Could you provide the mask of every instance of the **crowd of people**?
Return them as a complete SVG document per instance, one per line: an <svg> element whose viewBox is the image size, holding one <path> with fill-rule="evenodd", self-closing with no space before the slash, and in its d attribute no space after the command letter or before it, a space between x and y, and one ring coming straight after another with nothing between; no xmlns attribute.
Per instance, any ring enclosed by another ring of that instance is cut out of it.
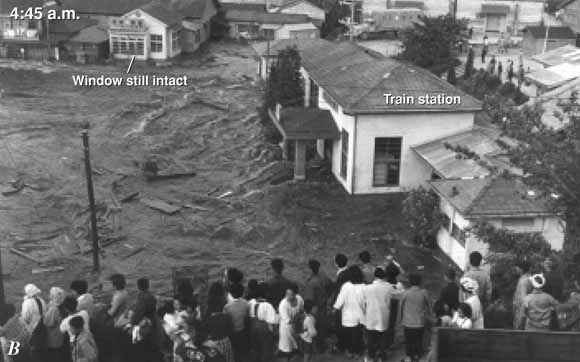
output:
<svg viewBox="0 0 580 362"><path fill-rule="evenodd" d="M188 362L197 361L220 362L271 362L279 358L288 361L301 358L306 362L312 361L321 353L342 353L349 357L366 361L384 361L393 349L397 330L403 330L406 357L403 361L419 361L429 349L429 331L437 326L466 329L497 328L511 328L531 330L550 330L554 308L563 295L563 280L550 272L553 265L547 262L543 269L547 274L530 274L531 265L525 261L518 266L520 277L513 297L513 311L508 311L493 288L489 273L482 265L482 255L478 252L471 253L469 269L459 279L455 269L451 268L445 274L446 283L435 299L422 286L421 273L406 272L391 254L379 263L372 263L370 253L360 252L358 263L350 263L346 255L335 255L336 276L332 279L322 271L320 262L313 259L308 262L309 276L299 284L285 277L283 259L272 259L271 264L273 276L265 281L245 280L243 272L235 268L227 268L221 281L210 283L204 296L195 295L190 282L179 284L172 300L158 298L149 289L149 281L144 278L137 280L138 293L132 298L128 292L125 277L119 274L112 275L110 279L114 292L108 305L96 304L85 280L74 280L67 292L59 287L51 288L45 303L41 290L32 284L25 285L23 302L19 314L13 305L9 308L12 315L0 329L4 362Z"/></svg>

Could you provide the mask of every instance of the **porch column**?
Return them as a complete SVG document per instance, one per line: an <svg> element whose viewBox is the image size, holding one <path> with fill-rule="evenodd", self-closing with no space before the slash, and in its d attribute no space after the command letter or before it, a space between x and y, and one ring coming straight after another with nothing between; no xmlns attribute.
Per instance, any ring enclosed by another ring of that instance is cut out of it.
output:
<svg viewBox="0 0 580 362"><path fill-rule="evenodd" d="M304 77L304 107L306 108L310 107L310 100L311 86L311 82L310 78L306 77Z"/></svg>
<svg viewBox="0 0 580 362"><path fill-rule="evenodd" d="M317 152L320 158L323 160L325 159L325 140L323 139L317 139Z"/></svg>
<svg viewBox="0 0 580 362"><path fill-rule="evenodd" d="M306 145L305 141L301 140L295 140L295 153L294 176L294 180L306 180Z"/></svg>
<svg viewBox="0 0 580 362"><path fill-rule="evenodd" d="M289 143L288 141L284 139L280 144L280 145L282 149L282 159L284 160L288 160L289 156Z"/></svg>

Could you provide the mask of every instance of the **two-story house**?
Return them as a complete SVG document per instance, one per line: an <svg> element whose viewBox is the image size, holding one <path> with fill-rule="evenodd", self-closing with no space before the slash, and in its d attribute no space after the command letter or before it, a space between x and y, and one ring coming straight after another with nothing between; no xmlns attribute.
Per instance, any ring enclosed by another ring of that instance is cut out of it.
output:
<svg viewBox="0 0 580 362"><path fill-rule="evenodd" d="M41 0L0 0L0 39L3 41L27 41L31 42L40 41L42 38L43 24L41 20L30 19L22 16L22 12L29 8L43 7L45 1ZM17 9L18 18L12 17L10 16L14 9Z"/></svg>

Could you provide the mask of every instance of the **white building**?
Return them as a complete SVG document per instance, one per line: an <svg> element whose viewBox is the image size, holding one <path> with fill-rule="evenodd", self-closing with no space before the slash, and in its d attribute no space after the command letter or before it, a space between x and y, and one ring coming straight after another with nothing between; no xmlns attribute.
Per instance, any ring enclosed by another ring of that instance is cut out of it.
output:
<svg viewBox="0 0 580 362"><path fill-rule="evenodd" d="M287 2L286 2L280 6L272 6L267 10L270 12L276 12L286 14L303 14L314 20L318 20L321 24L325 19L325 11L317 6L306 0L292 0Z"/></svg>
<svg viewBox="0 0 580 362"><path fill-rule="evenodd" d="M519 179L489 178L478 179L454 179L431 181L432 189L440 196L441 204L441 209L448 219L447 224L439 232L437 236L437 242L439 246L462 270L469 264L469 254L474 251L480 251L484 256L488 252L489 246L479 240L467 230L478 221L484 221L498 228L503 228L518 233L541 233L554 250L561 250L564 242L564 225L562 219L550 211L546 203L536 198L533 192L528 192L524 184Z"/></svg>

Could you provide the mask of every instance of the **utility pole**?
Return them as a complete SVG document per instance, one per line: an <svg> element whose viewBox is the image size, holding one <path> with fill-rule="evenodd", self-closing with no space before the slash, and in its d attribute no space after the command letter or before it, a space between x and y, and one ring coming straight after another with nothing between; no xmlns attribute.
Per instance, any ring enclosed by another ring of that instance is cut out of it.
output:
<svg viewBox="0 0 580 362"><path fill-rule="evenodd" d="M351 17L350 24L351 22L350 37L350 41L353 42L354 40L354 27L353 29L354 24L355 7L354 3L355 4L354 0L351 0L350 4L351 6Z"/></svg>
<svg viewBox="0 0 580 362"><path fill-rule="evenodd" d="M2 257L1 246L0 248L0 308L6 305L4 287L4 282L3 278L4 276L2 262ZM4 322L6 321L0 321L0 323Z"/></svg>
<svg viewBox="0 0 580 362"><path fill-rule="evenodd" d="M89 141L88 130L85 129L82 133L82 137L84 153L85 168L87 183L88 194L91 217L90 219L91 223L91 234L93 254L93 270L97 272L100 271L99 254L99 245L97 225L97 219L92 178L92 171L90 162Z"/></svg>

